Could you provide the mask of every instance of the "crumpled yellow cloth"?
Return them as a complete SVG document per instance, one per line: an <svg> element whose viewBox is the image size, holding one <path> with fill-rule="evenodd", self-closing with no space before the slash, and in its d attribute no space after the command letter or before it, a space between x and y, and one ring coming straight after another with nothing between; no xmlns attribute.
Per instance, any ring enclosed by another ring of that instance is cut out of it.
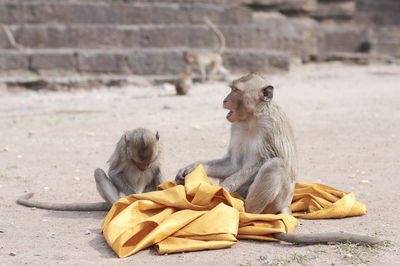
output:
<svg viewBox="0 0 400 266"><path fill-rule="evenodd" d="M367 211L366 206L362 203L357 201L353 192L347 193L325 185L316 183L296 183L293 199L290 207L295 217L306 219L342 218L346 217L364 215Z"/></svg>
<svg viewBox="0 0 400 266"><path fill-rule="evenodd" d="M201 165L185 178L185 186L178 185L173 181L165 182L158 187L158 191L127 196L115 203L103 221L102 232L107 242L119 257L126 257L154 244L160 254L168 253L229 247L237 243L237 238L268 240L275 241L271 234L281 232L292 233L298 224L297 219L290 215L284 214L275 215L271 214L250 214L244 212L244 204L242 200L234 197L225 190L217 185L211 185L204 169ZM364 205L355 200L354 194L342 192L324 185L315 184L297 183L293 203L291 207L295 216L303 218L339 218L348 216L365 214L366 210Z"/></svg>

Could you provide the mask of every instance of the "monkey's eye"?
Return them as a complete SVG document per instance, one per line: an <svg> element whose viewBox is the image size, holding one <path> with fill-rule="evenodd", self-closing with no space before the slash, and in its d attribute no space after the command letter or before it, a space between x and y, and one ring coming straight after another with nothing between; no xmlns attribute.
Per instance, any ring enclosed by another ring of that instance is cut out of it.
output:
<svg viewBox="0 0 400 266"><path fill-rule="evenodd" d="M237 88L233 87L231 89L232 92L238 92L239 90Z"/></svg>

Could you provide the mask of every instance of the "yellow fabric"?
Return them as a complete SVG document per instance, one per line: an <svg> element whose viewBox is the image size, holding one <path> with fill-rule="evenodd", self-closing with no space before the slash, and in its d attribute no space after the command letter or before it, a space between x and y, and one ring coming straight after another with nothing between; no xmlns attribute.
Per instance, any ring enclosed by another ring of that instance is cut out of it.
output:
<svg viewBox="0 0 400 266"><path fill-rule="evenodd" d="M231 195L224 189L216 185L211 185L204 169L201 165L185 178L185 186L178 185L173 181L165 182L158 187L158 191L127 196L115 203L103 221L102 232L106 240L113 250L121 257L126 257L154 244L160 254L177 252L224 248L229 247L237 243L237 238L268 240L274 241L272 233L283 232L292 233L299 222L293 216L285 214L274 215L270 214L252 214L244 212L244 204L242 200ZM303 218L339 218L347 216L365 214L366 210L364 205L356 201L353 193L348 194L320 184L297 183L293 203L291 207L295 216Z"/></svg>
<svg viewBox="0 0 400 266"><path fill-rule="evenodd" d="M343 192L334 188L322 184L312 183L296 183L293 199L290 207L295 217L306 219L342 218L346 217L364 215L367 211L366 206L362 203L357 201L353 192L349 193Z"/></svg>

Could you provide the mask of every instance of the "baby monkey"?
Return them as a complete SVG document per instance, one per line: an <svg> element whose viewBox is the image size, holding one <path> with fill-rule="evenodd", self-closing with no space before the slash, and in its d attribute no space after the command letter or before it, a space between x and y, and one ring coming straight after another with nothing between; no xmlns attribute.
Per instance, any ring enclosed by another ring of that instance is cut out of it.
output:
<svg viewBox="0 0 400 266"><path fill-rule="evenodd" d="M29 200L33 195L33 193L29 193L20 197L16 203L26 206L52 210L73 211L108 211L114 203L120 199L120 192L126 195L138 194L156 190L156 187L162 182L162 177L160 169L159 154L159 133L154 133L144 128L140 128L124 133L119 140L113 153L108 161L110 165L108 173L109 178L103 170L99 168L95 170L94 174L96 183L96 187L99 193L106 202L84 203L54 203Z"/></svg>
<svg viewBox="0 0 400 266"><path fill-rule="evenodd" d="M189 70L182 72L178 77L178 78L175 82L175 86L177 95L186 95L192 86L193 85L192 76L192 72Z"/></svg>

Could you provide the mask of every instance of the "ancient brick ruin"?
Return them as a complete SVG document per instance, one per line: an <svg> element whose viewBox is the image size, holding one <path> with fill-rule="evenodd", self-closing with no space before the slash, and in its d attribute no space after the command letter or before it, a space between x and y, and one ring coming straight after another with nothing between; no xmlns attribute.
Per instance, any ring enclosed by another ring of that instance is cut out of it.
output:
<svg viewBox="0 0 400 266"><path fill-rule="evenodd" d="M55 70L81 74L89 73L96 74L135 75L158 76L175 75L183 70L185 66L182 55L187 49L212 50L217 46L217 39L203 22L203 17L207 16L219 27L226 37L227 48L223 56L226 67L235 72L257 70L269 72L277 69L288 70L292 58L299 58L303 62L359 58L367 60L371 56L382 56L387 59L400 57L400 2L395 0L201 0L147 0L28 0L22 1L0 0L0 22L6 26L23 49L16 49L10 43L4 30L0 30L0 70L3 77L14 71L24 71L28 73L49 73Z"/></svg>

